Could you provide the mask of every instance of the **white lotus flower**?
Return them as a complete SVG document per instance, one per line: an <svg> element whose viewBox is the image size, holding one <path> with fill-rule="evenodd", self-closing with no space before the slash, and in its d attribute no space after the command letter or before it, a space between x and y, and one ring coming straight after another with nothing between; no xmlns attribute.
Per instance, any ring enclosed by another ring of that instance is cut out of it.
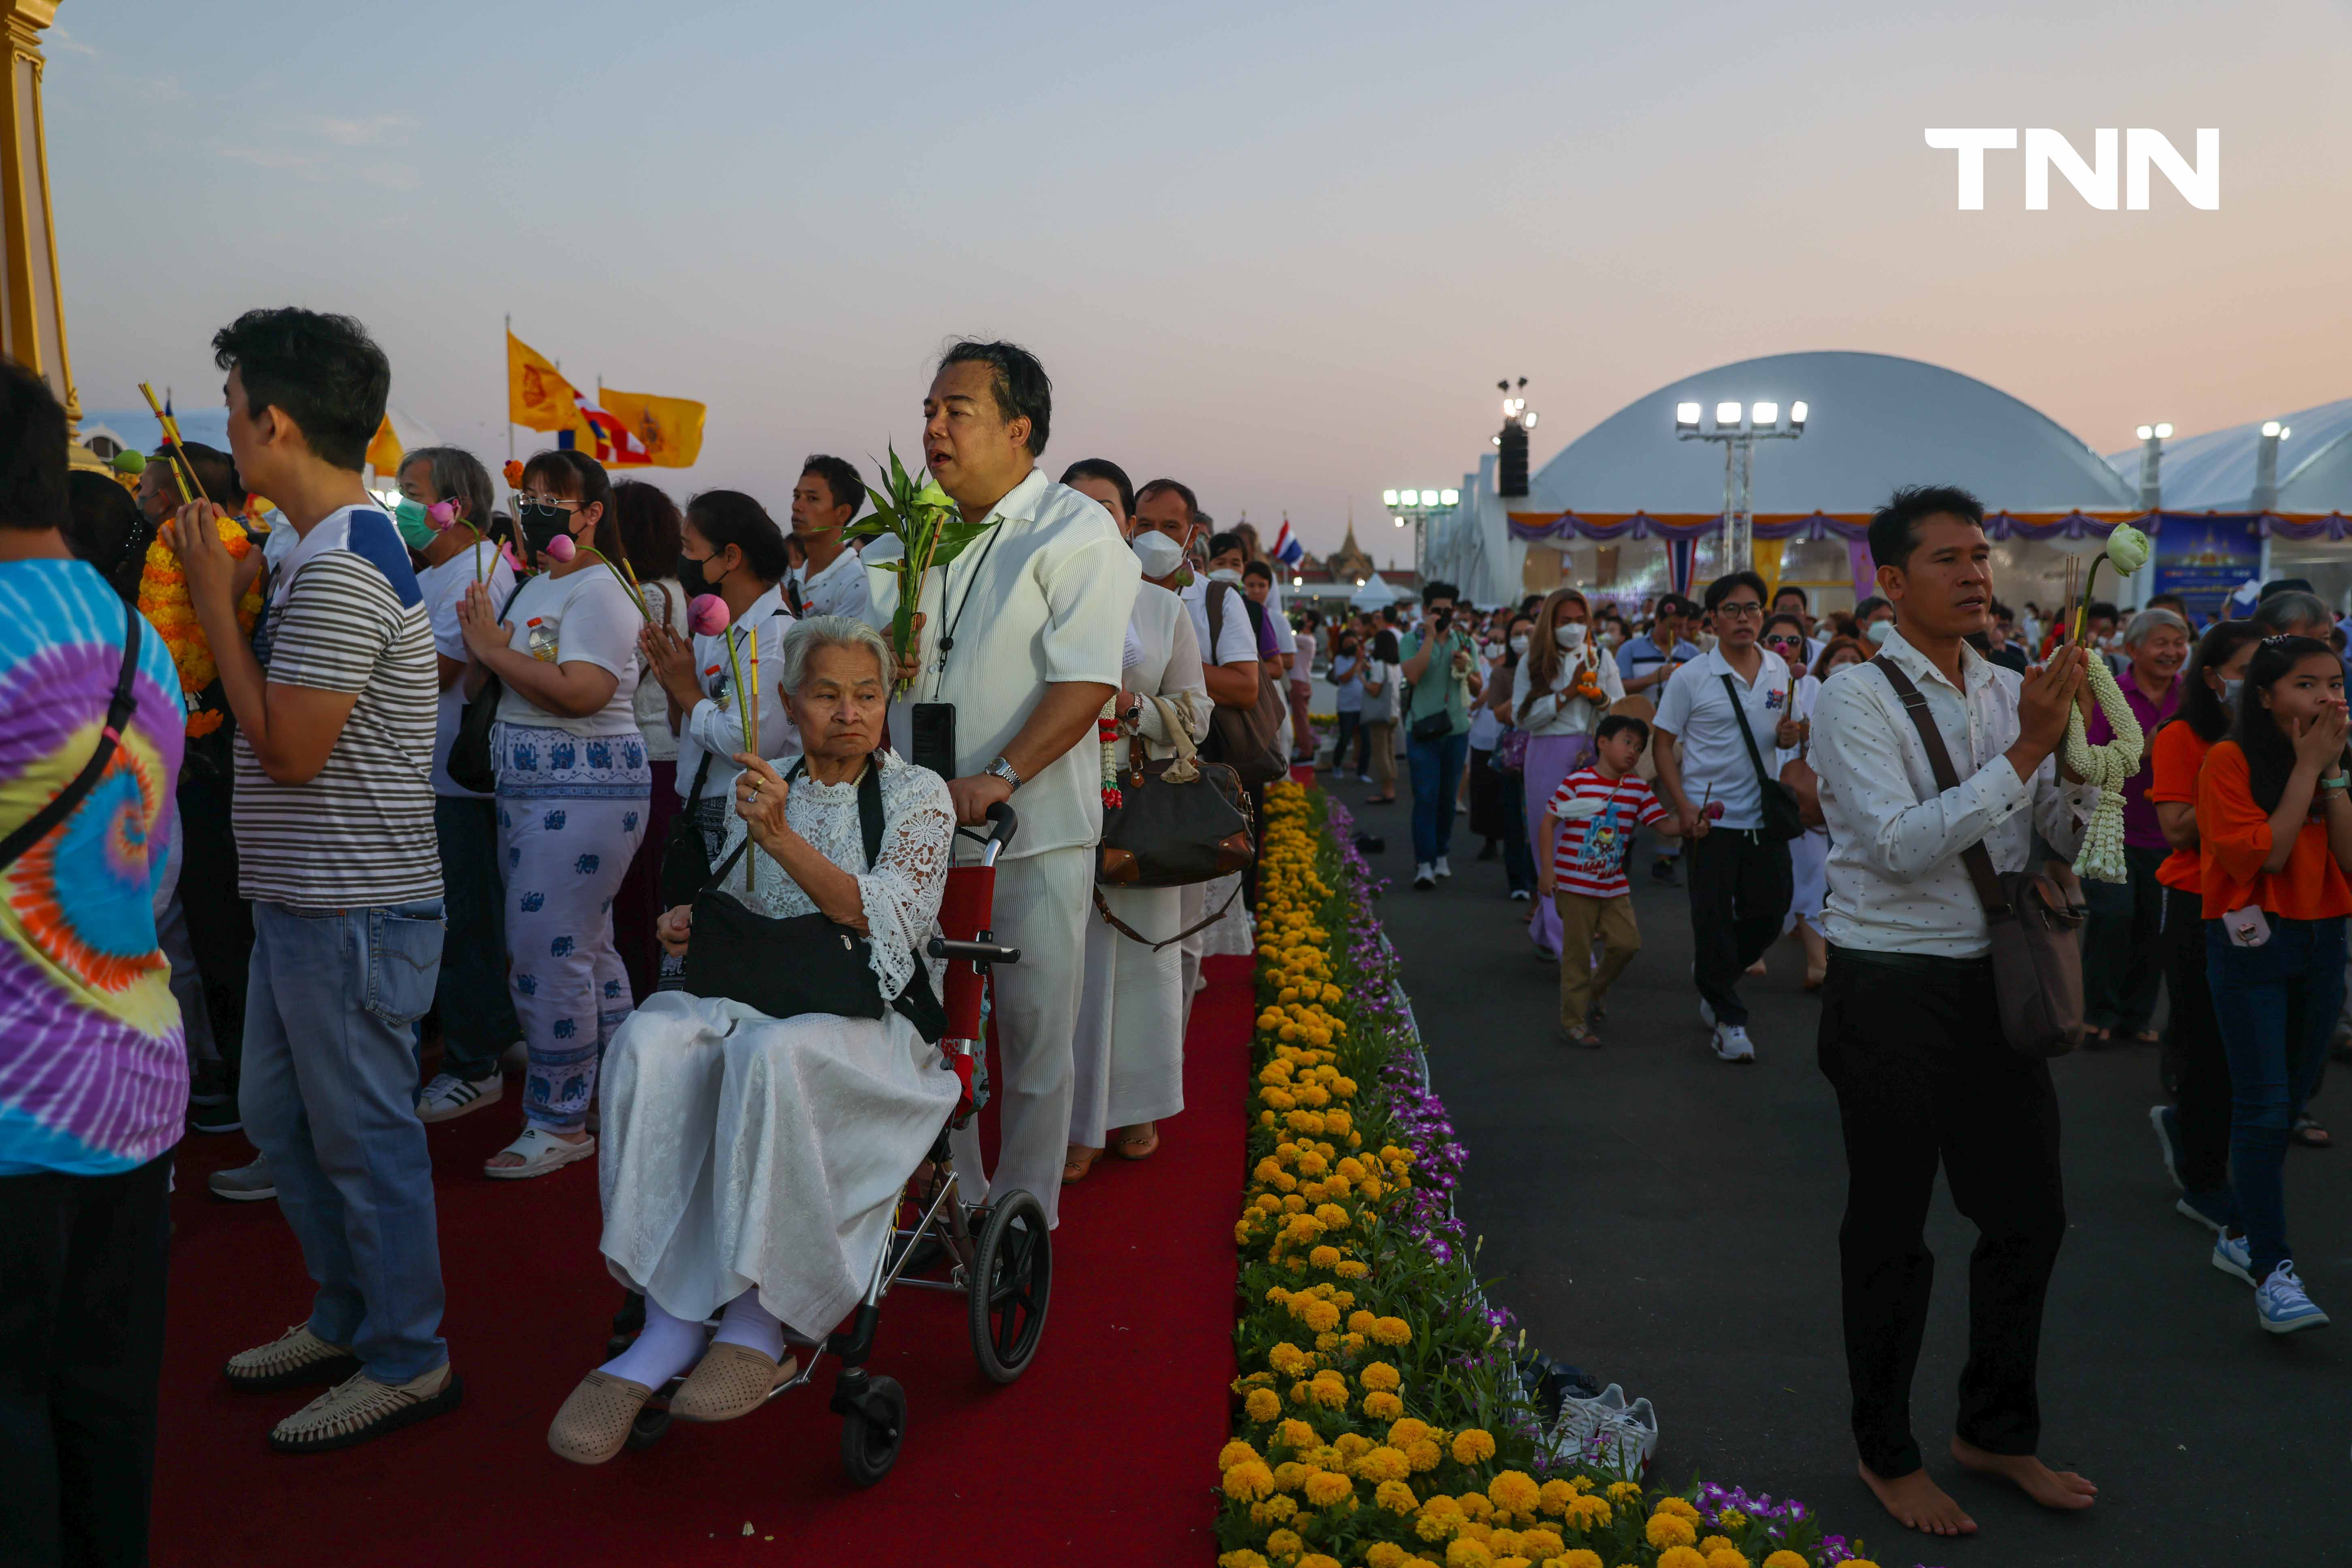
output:
<svg viewBox="0 0 2352 1568"><path fill-rule="evenodd" d="M2120 574L2127 576L2137 572L2148 559L2152 548L2146 533L2128 524L2117 524L2108 537L2105 549L2107 558Z"/></svg>

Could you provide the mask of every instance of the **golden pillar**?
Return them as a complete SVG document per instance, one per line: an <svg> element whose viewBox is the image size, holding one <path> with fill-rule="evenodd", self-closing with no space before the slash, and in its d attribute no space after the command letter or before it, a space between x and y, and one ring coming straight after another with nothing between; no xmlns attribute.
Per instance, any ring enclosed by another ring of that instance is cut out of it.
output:
<svg viewBox="0 0 2352 1568"><path fill-rule="evenodd" d="M77 430L80 413L69 366L61 284L55 244L41 99L44 60L38 33L54 22L58 0L0 0L0 16L5 22L5 79L0 81L0 352L45 377Z"/></svg>

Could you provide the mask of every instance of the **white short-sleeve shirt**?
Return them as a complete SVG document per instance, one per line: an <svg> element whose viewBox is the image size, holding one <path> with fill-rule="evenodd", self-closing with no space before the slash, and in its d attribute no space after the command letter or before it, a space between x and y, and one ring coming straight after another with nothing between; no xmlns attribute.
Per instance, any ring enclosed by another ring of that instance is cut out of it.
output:
<svg viewBox="0 0 2352 1568"><path fill-rule="evenodd" d="M1180 595L1194 623L1195 635L1205 663L1222 666L1259 660L1260 653L1254 625L1244 603L1245 595L1236 584L1218 584L1196 574ZM1206 595L1212 587L1234 589L1225 605L1215 648L1212 649Z"/></svg>
<svg viewBox="0 0 2352 1568"><path fill-rule="evenodd" d="M504 607L516 588L512 567L494 544L478 542L471 550L459 552L439 564L417 571L416 578L429 617L435 648L438 655L464 663L471 658L458 626L457 610L472 583L484 580L493 612ZM488 799L456 784L447 773L447 759L466 703L462 677L439 692L431 778L436 795Z"/></svg>
<svg viewBox="0 0 2352 1568"><path fill-rule="evenodd" d="M1680 738L1684 793L1694 807L1707 798L1725 806L1714 826L1733 831L1761 826L1761 793L1756 770L1723 683L1727 674L1738 689L1759 755L1769 767L1778 721L1790 711L1793 684L1786 662L1769 649L1759 649L1762 662L1752 684L1742 679L1726 662L1719 649L1713 649L1677 668L1666 683L1656 710L1654 725Z"/></svg>
<svg viewBox="0 0 2352 1568"><path fill-rule="evenodd" d="M636 733L634 696L641 670L637 637L646 618L627 590L599 561L559 577L543 573L526 583L503 618L512 628L509 647L528 651L535 626L555 636L552 663L586 662L616 676L613 695L599 710L581 717L560 715L538 707L509 685L503 690L497 715L502 722L562 730L583 737Z"/></svg>
<svg viewBox="0 0 2352 1568"><path fill-rule="evenodd" d="M910 755L913 703L943 700L956 707L956 777L980 773L1014 740L1049 684L1083 681L1119 687L1127 631L1140 580L1140 563L1101 504L1033 470L992 509L993 528L971 542L952 563L927 573L917 599L926 619L919 639L919 675L891 711L891 738L902 755ZM1003 858L1014 858L1097 841L1102 825L1099 748L1083 740L1021 785L1014 797L1021 828ZM897 606L897 577L871 571L870 623L886 628Z"/></svg>

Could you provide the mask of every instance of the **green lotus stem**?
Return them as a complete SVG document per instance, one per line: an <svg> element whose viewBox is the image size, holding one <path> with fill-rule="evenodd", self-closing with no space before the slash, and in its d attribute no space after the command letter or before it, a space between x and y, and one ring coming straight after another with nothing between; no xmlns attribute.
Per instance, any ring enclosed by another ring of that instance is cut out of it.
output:
<svg viewBox="0 0 2352 1568"><path fill-rule="evenodd" d="M739 726L744 730L748 749L750 720L745 706L744 689L738 656L738 640L728 636L726 643L739 718ZM747 821L744 863L746 893L752 891L752 864L756 847L750 842L750 828Z"/></svg>
<svg viewBox="0 0 2352 1568"><path fill-rule="evenodd" d="M2074 626L2069 641L2079 646L2086 629L2088 605L2092 600L2092 592L2098 568L2107 559L2103 552L2092 560L2076 609Z"/></svg>

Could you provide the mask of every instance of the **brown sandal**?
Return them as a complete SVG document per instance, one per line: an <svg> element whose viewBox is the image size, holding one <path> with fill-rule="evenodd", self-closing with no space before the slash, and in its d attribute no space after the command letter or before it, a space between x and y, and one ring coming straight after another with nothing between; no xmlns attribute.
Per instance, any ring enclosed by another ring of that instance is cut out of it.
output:
<svg viewBox="0 0 2352 1568"><path fill-rule="evenodd" d="M1148 1137L1138 1137L1136 1128L1131 1127L1121 1130L1121 1135L1116 1139L1114 1146L1122 1158L1131 1161L1142 1161L1154 1152L1160 1143L1155 1123L1141 1124L1148 1130Z"/></svg>
<svg viewBox="0 0 2352 1568"><path fill-rule="evenodd" d="M1062 1179L1065 1185L1083 1180L1102 1153L1103 1150L1070 1144L1066 1159Z"/></svg>
<svg viewBox="0 0 2352 1568"><path fill-rule="evenodd" d="M652 1389L599 1370L591 1370L566 1399L552 1421L548 1436L550 1448L558 1456L582 1465L602 1465L622 1450L639 1413L653 1395Z"/></svg>
<svg viewBox="0 0 2352 1568"><path fill-rule="evenodd" d="M709 1424L735 1419L764 1405L774 1389L792 1380L798 1371L797 1357L787 1354L780 1363L748 1347L722 1341L711 1344L670 1400L670 1410L676 1418Z"/></svg>

